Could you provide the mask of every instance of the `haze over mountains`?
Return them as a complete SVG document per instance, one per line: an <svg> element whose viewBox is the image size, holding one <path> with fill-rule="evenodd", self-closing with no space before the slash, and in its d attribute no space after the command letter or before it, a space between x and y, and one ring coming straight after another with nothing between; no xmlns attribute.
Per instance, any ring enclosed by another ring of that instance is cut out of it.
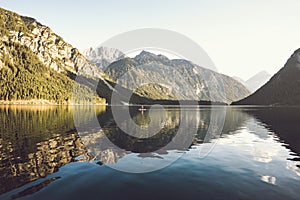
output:
<svg viewBox="0 0 300 200"><path fill-rule="evenodd" d="M262 71L258 73L246 81L246 87L252 92L254 92L266 83L271 77L271 76L268 72L264 71Z"/></svg>
<svg viewBox="0 0 300 200"><path fill-rule="evenodd" d="M238 77L233 77L234 79L238 81L244 85L252 92L254 92L266 83L271 77L271 76L268 72L264 71L261 71L250 78L246 81Z"/></svg>
<svg viewBox="0 0 300 200"><path fill-rule="evenodd" d="M300 49L297 49L288 60L282 69L278 72L263 86L254 93L248 97L239 101L233 103L233 105L300 105L300 89L299 91L300 85Z"/></svg>

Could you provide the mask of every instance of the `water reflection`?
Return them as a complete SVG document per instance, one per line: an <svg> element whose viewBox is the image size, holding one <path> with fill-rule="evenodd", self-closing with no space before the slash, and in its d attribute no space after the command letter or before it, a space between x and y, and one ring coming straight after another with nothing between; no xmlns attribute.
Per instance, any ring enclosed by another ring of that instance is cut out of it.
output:
<svg viewBox="0 0 300 200"><path fill-rule="evenodd" d="M100 165L118 166L134 168L133 161L143 161L145 165L156 165L161 161L176 157L180 153L195 155L199 158L203 149L207 152L214 148L206 161L208 166L214 160L213 166L218 160L220 165L228 166L232 165L229 172L235 172L245 169L255 171L259 181L272 185L279 185L287 177L300 176L299 160L300 146L297 126L300 118L298 114L300 110L296 109L262 108L226 108L226 117L222 127L222 136L218 135L219 128L218 123L222 124L222 120L216 113L223 112L224 108L215 108L203 107L179 109L175 108L164 108L164 112L158 109L151 114L149 112L141 113L134 106L129 109L133 121L140 127L136 132L144 137L136 137L124 133L117 125L112 115L110 107L12 107L0 107L0 187L0 195L21 186L59 171L61 167L71 162L87 161L96 163ZM58 179L59 175L15 194L14 198L37 192ZM156 127L160 127L160 131L156 134L148 136L151 123ZM91 123L95 118L101 129L93 127ZM201 161L191 159L187 162L196 163L201 163ZM75 125L78 130L85 130L85 132L76 132ZM124 120L122 125L127 126L128 122ZM169 145L170 141L174 141L173 145ZM181 132L179 128L184 124ZM185 169L192 171L192 167ZM243 170L237 173L244 174Z"/></svg>
<svg viewBox="0 0 300 200"><path fill-rule="evenodd" d="M151 111L142 113L138 111L138 107L130 107L129 112L135 124L132 125L131 119L125 118L116 122L109 106L106 111L97 115L96 122L93 121L85 127L78 129L81 139L88 150L89 154L93 155L94 159L106 164L113 164L128 154L134 154L135 158L130 157L122 160L118 165L109 165L112 167L122 171L131 172L146 172L159 169L168 165L177 159L189 149L192 145L202 143L209 143L212 145L207 145L208 148L203 148L199 154L205 156L213 147L215 143L210 141L220 137L222 130L227 132L235 127L244 120L244 116L239 116L232 117L238 112L229 110L227 122L224 126L226 107L212 108L207 107L202 108L196 107L182 109L169 107L157 108ZM119 115L126 111L127 107L117 107ZM100 126L92 131L89 127L95 127L97 122ZM130 130L130 133L123 130ZM151 159L143 159L145 158L153 158ZM146 167L145 171L142 167Z"/></svg>
<svg viewBox="0 0 300 200"><path fill-rule="evenodd" d="M300 155L300 136L299 132L300 112L300 107L270 107L268 108L261 108L257 109L253 108L244 109L245 112L250 114L258 120L262 122L267 129L272 129L280 140L288 145L288 148Z"/></svg>
<svg viewBox="0 0 300 200"><path fill-rule="evenodd" d="M15 188L19 187L27 183L46 176L55 172L62 166L73 161L79 155L85 154L85 148L81 142L79 136L74 130L74 126L72 113L69 107L33 106L2 106L0 109L0 170L0 194Z"/></svg>

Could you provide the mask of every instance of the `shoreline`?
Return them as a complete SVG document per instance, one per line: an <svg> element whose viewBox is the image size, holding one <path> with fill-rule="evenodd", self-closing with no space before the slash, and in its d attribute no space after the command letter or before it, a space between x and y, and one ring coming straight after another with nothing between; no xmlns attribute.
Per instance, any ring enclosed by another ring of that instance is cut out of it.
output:
<svg viewBox="0 0 300 200"><path fill-rule="evenodd" d="M68 106L85 105L93 105L106 106L109 104L81 104L65 103L57 103L49 100L45 100L43 99L39 100L33 99L35 100L11 100L13 101L0 100L0 105L24 105L41 106Z"/></svg>
<svg viewBox="0 0 300 200"><path fill-rule="evenodd" d="M0 100L0 106L8 106L12 105L12 106L16 105L23 106L21 105L28 106L127 106L131 107L144 105L145 106L152 106L153 104L146 103L142 104L134 104L124 105L118 104L120 105L102 104L90 104L92 103L84 104L75 104L66 102L64 103L57 103L53 101L42 99L33 99L31 100L14 100L10 101L4 100ZM210 107L237 107L235 108L242 107L246 108L267 107L272 108L281 107L300 107L300 105L249 105L223 104L213 102L212 104L200 104L196 105L190 104L181 104L183 105L177 104L166 104L168 103L161 101L163 102L156 102L162 104L158 104L163 106L180 107L189 107L193 106Z"/></svg>
<svg viewBox="0 0 300 200"><path fill-rule="evenodd" d="M42 100L33 99L35 100L0 100L0 105L61 105L63 104L58 104L54 102L48 101L50 100L46 100L40 99Z"/></svg>

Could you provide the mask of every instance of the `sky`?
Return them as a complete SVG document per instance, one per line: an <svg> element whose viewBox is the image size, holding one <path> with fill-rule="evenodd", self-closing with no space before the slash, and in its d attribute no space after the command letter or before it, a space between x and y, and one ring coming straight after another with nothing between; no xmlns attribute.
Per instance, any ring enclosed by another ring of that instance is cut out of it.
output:
<svg viewBox="0 0 300 200"><path fill-rule="evenodd" d="M60 0L43 1L39 0L0 0L0 7L16 12L19 14L33 17L43 24L48 26L57 34L63 37L65 41L80 49L95 47L114 36L127 31L143 28L158 28L171 30L183 34L196 42L204 49L215 64L219 72L232 76L237 76L245 80L263 70L273 74L277 72L296 49L300 48L300 28L299 24L300 16L300 0L294 0L204 0L126 0L86 0L82 1Z"/></svg>

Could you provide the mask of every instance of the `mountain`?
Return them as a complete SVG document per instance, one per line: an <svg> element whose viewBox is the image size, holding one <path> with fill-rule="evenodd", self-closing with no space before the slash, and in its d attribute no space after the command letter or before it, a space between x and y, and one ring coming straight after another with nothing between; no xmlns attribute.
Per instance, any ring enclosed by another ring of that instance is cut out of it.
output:
<svg viewBox="0 0 300 200"><path fill-rule="evenodd" d="M32 18L21 16L13 12L0 8L0 103L33 103L60 104L83 103L102 103L126 104L126 100L131 96L129 102L137 104L141 103L146 104L154 104L158 103L165 104L178 104L178 101L156 101L142 96L134 93L130 90L122 87L115 89L115 82L94 64L83 56L79 51L56 34L48 27L41 24ZM166 95L166 88L161 88L162 92L158 91L154 95ZM118 100L117 102L111 102L111 98L113 91ZM207 104L210 102L200 102Z"/></svg>
<svg viewBox="0 0 300 200"><path fill-rule="evenodd" d="M87 60L78 50L67 43L59 36L54 33L50 28L41 24L32 18L21 16L13 12L0 8L0 91L0 100L4 101L23 100L32 100L43 99L55 103L70 103L73 91L74 81L76 75L83 75L87 77L97 76L98 77L105 76L103 72L97 68L94 64ZM91 89L84 85L80 85L74 89L86 95L82 97L89 101L93 98ZM103 103L105 99L97 99Z"/></svg>
<svg viewBox="0 0 300 200"><path fill-rule="evenodd" d="M118 60L124 58L124 53L123 53L117 49L113 48L106 47L102 47L94 48L90 47L90 48L83 51L83 55L89 60L98 66L100 69L105 70L107 66L113 62Z"/></svg>
<svg viewBox="0 0 300 200"><path fill-rule="evenodd" d="M265 84L271 77L271 76L268 72L264 71L261 71L250 78L246 81L240 78L235 76L233 77L232 78L238 81L243 84L243 85L247 87L247 89L251 91L252 93L256 91L259 88Z"/></svg>
<svg viewBox="0 0 300 200"><path fill-rule="evenodd" d="M150 52L142 51L140 54L133 58L126 57L109 65L105 71L113 80L122 86L129 89L134 90L141 96L156 99L167 99L172 100L176 99L183 100L189 100L223 102L229 103L245 97L251 93L242 84L230 77L199 66L189 61L181 59L177 59L171 60L162 55L156 55Z"/></svg>
<svg viewBox="0 0 300 200"><path fill-rule="evenodd" d="M300 85L300 49L297 49L292 55L282 69L278 72L263 86L254 93L246 98L239 101L233 103L233 105L300 105L300 89L299 91Z"/></svg>
<svg viewBox="0 0 300 200"><path fill-rule="evenodd" d="M266 83L271 77L271 76L268 72L264 71L262 71L258 73L252 77L248 79L245 83L247 88L252 92L254 92Z"/></svg>
<svg viewBox="0 0 300 200"><path fill-rule="evenodd" d="M246 82L241 78L236 76L233 76L232 78L241 83L245 86L246 86Z"/></svg>
<svg viewBox="0 0 300 200"><path fill-rule="evenodd" d="M13 12L0 8L0 103L10 103L18 100L22 103L39 101L53 104L69 104L74 102L73 93L77 94L75 99L75 103L92 102L102 103L106 102L111 103L111 99L113 90L119 99L119 103L123 103L132 92L130 87L122 87L114 89L116 83L97 66L82 55L79 51L56 34L48 27L40 23L33 18L21 16ZM188 82L194 89L189 88L178 78L173 77L172 71L165 74L166 80L176 80L177 93L168 85L160 85L158 81L143 87L136 89L130 100L133 103L148 103L177 104L177 99L190 100L200 100L206 104L210 101L230 102L241 98L247 95L248 91L235 81L230 78L212 71L201 68L185 60L171 60L161 55L154 55L145 52L135 57L136 66L143 64L150 65L155 63L165 67L172 67L187 77ZM123 54L120 51L102 47L94 50L90 49L89 54L96 58L106 60L110 62ZM227 95L214 95L222 89L222 85L218 84L219 80L217 76L221 76L225 86L231 85L236 87L226 87L227 91ZM198 73L205 74L211 84L205 85L203 77L197 75ZM109 66L114 66L118 63L127 62L130 58L122 58ZM163 76L152 70L153 74L158 76L152 80L165 80ZM77 81L79 77L80 83L75 85L75 78ZM197 97L193 98L194 93L197 93ZM121 73L123 69L121 69L116 73ZM96 89L96 95L92 92ZM115 72L117 67L113 67ZM211 87L216 87L210 91Z"/></svg>

